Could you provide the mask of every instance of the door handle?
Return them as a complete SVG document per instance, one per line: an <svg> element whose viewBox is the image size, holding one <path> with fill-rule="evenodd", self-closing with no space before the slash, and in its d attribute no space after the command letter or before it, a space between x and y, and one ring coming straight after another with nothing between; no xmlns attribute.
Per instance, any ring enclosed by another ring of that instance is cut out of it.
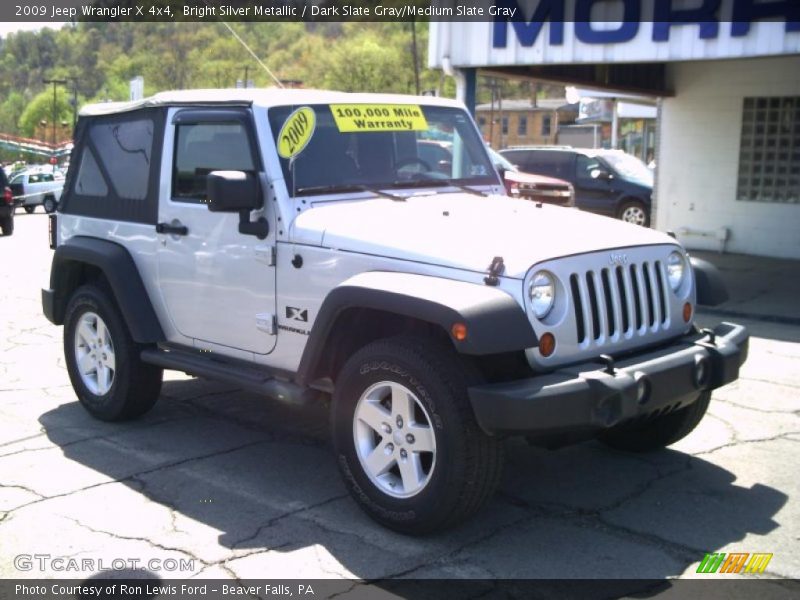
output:
<svg viewBox="0 0 800 600"><path fill-rule="evenodd" d="M161 222L156 225L156 232L160 234L169 234L183 236L188 235L189 232L187 227L179 223L181 222L165 223Z"/></svg>

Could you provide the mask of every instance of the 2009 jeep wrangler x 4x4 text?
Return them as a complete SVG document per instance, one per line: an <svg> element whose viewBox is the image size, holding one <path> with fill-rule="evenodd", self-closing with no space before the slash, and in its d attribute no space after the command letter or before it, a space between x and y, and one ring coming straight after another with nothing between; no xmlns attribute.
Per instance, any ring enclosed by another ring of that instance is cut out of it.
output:
<svg viewBox="0 0 800 600"><path fill-rule="evenodd" d="M168 92L136 103L94 105L82 110L69 172L53 231L54 255L49 289L43 290L44 313L54 324L63 324L66 364L77 396L92 416L111 421L137 417L152 407L159 396L163 368L220 379L296 404L331 399L332 442L343 477L356 502L373 518L391 528L413 535L452 526L472 514L490 497L500 478L503 436L519 434L539 443L556 444L597 437L614 447L641 452L666 446L687 435L704 416L712 390L735 379L747 352L747 334L742 326L724 323L712 331L698 331L693 322L696 301L722 294L712 271L692 269L684 250L666 234L569 209L506 197L472 119L460 104L444 99L292 90ZM420 144L442 139L453 147L449 173L420 159Z"/></svg>

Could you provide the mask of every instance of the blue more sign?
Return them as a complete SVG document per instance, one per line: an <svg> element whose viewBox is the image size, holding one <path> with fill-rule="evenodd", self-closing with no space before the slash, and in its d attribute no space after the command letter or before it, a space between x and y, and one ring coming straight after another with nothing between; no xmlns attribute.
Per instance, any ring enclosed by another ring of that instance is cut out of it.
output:
<svg viewBox="0 0 800 600"><path fill-rule="evenodd" d="M549 22L549 45L563 45L565 27L574 27L575 39L587 44L618 44L627 42L635 38L639 30L642 16L642 4L648 0L616 0L622 7L622 19L616 28L597 28L590 17L596 4L607 4L609 0L574 0L574 15L566 15L565 0L540 0L529 19L525 18L517 0L496 0L495 6L517 10L509 14L519 15L511 18L500 16L495 17L493 27L493 48L505 48L508 44L508 31L512 31L521 46L530 48L536 42L545 23ZM685 3L678 0L653 0L653 13L652 42L664 42L669 40L671 28L695 24L700 39L714 39L719 36L721 24L719 17L721 0L701 0L695 8L681 8ZM749 34L752 22L770 19L784 19L786 32L800 32L800 0L732 0L731 20L724 23L730 30L731 37L742 37Z"/></svg>

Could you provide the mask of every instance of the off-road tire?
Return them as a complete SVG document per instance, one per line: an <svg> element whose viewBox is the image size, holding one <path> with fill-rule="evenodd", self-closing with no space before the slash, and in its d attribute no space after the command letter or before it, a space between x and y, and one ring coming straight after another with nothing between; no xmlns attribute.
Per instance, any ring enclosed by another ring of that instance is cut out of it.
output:
<svg viewBox="0 0 800 600"><path fill-rule="evenodd" d="M88 284L79 288L73 293L66 310L64 325L64 352L68 373L73 387L81 403L92 416L104 421L123 421L141 416L153 407L159 397L162 381L163 369L143 363L140 358L142 346L135 343L117 307L112 294L105 286ZM79 371L76 354L76 329L82 316L88 313L94 313L102 319L112 340L116 364L110 389L102 395L95 394L85 384Z"/></svg>
<svg viewBox="0 0 800 600"><path fill-rule="evenodd" d="M332 437L338 464L351 495L369 516L386 527L405 534L421 535L453 527L478 511L492 495L500 480L503 462L502 447L497 439L484 433L476 423L467 394L467 385L478 380L477 375L464 365L450 346L421 338L402 336L373 342L360 350L347 361L337 378L332 411ZM411 391L430 417L436 447L434 468L430 470L428 482L416 495L398 499L382 491L368 476L357 454L354 421L356 408L363 393L378 382L396 382Z"/></svg>
<svg viewBox="0 0 800 600"><path fill-rule="evenodd" d="M626 222L640 225L644 227L649 227L650 223L650 216L649 212L644 204L637 200L628 200L622 202L617 213L617 218Z"/></svg>
<svg viewBox="0 0 800 600"><path fill-rule="evenodd" d="M0 231L1 229L4 236L12 236L14 229L14 222L13 215L0 219Z"/></svg>
<svg viewBox="0 0 800 600"><path fill-rule="evenodd" d="M624 425L613 428L601 435L600 440L607 445L616 449L631 452L650 452L664 448L682 439L694 430L706 413L711 397L711 391L702 392L696 401L688 406L646 422L640 426Z"/></svg>

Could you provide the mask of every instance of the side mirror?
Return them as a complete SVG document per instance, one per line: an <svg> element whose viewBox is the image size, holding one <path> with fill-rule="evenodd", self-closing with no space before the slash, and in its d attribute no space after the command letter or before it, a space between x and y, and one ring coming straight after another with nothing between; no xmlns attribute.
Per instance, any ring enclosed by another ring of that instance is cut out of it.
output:
<svg viewBox="0 0 800 600"><path fill-rule="evenodd" d="M613 174L603 169L597 168L592 170L590 174L593 179L604 180L609 180L613 178Z"/></svg>
<svg viewBox="0 0 800 600"><path fill-rule="evenodd" d="M248 211L261 207L261 197L258 179L255 174L238 171L211 171L207 177L207 187L208 207L211 212L236 212L244 210Z"/></svg>
<svg viewBox="0 0 800 600"><path fill-rule="evenodd" d="M262 207L262 201L259 180L256 174L239 171L213 171L208 174L207 181L208 209L213 212L239 212L239 233L246 235L253 235L260 239L265 239L269 233L269 223L263 216L258 218L255 222L250 221L250 211Z"/></svg>

